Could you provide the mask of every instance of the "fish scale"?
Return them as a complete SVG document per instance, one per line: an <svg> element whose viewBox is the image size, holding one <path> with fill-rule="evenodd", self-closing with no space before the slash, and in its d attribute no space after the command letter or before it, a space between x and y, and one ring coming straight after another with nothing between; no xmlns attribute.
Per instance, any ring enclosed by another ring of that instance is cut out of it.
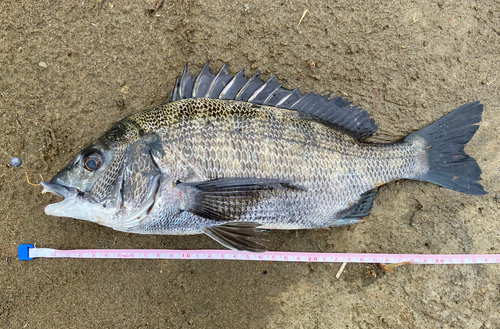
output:
<svg viewBox="0 0 500 329"><path fill-rule="evenodd" d="M244 103L231 103L222 100L202 99L189 99L171 103L162 108L134 115L132 119L146 132L155 132L160 135L167 151L163 161L171 167L180 164L184 166L203 168L195 180L212 180L226 177L275 178L303 187L306 191L293 191L259 202L239 220L244 221L258 221L265 229L297 229L321 227L337 218L345 208L359 200L361 194L393 179L409 176L416 167L417 151L413 145L400 143L379 145L358 143L352 138L324 125L300 117L297 112ZM167 122L150 120L152 115L161 118L175 118ZM262 215L277 209L279 214L261 219ZM179 173L179 180L184 181L188 178ZM227 154L225 158L219 157L217 152ZM316 136L312 141L308 136Z"/></svg>
<svg viewBox="0 0 500 329"><path fill-rule="evenodd" d="M262 82L259 71L249 79L241 71L233 77L225 64L215 76L206 64L197 77L191 76L186 66L181 78L177 80L169 103L130 116L120 121L93 143L77 154L72 161L49 182L41 182L44 191L62 196L65 200L45 207L48 215L77 218L94 222L125 232L147 234L205 234L231 249L259 252L266 250L260 237L269 229L307 229L360 223L370 212L378 187L396 179L413 179L431 182L465 193L478 195L487 194L479 182L481 171L476 161L465 153L464 147L478 129L483 107L479 102L472 102L461 106L437 121L397 142L385 144L366 143L362 140L377 131L377 125L369 113L342 98L284 89L275 76Z"/></svg>

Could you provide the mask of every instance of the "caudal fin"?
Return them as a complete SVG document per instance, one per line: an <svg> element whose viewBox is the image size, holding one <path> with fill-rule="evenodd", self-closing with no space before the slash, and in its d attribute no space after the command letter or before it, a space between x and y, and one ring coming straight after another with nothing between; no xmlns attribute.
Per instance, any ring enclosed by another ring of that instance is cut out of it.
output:
<svg viewBox="0 0 500 329"><path fill-rule="evenodd" d="M480 122L483 109L483 105L476 101L461 106L430 125L418 131L411 134L405 138L404 142L417 142L421 144L423 139L427 157L427 165L429 170L414 178L420 180L434 183L461 192L476 195L483 195L487 193L479 182L481 179L481 170L475 159L467 155L464 150L464 146L470 141L479 127L478 123Z"/></svg>

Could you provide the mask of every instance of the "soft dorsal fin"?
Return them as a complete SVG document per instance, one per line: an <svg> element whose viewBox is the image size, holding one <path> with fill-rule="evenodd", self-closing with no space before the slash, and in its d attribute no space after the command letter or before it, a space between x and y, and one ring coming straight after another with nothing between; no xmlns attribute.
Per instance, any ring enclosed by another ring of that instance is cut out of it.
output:
<svg viewBox="0 0 500 329"><path fill-rule="evenodd" d="M345 99L340 97L335 97L329 100L331 94L325 95L311 93L303 94L297 89L289 90L282 87L282 83L278 83L275 75L265 82L260 78L260 71L257 71L249 80L244 74L243 69L233 77L229 72L226 63L216 75L211 74L208 61L196 77L189 75L187 63L180 79L178 78L170 97L170 101L176 101L189 98L204 98L234 100L293 110L309 115L335 127L358 139L371 136L378 128L374 120L369 113Z"/></svg>

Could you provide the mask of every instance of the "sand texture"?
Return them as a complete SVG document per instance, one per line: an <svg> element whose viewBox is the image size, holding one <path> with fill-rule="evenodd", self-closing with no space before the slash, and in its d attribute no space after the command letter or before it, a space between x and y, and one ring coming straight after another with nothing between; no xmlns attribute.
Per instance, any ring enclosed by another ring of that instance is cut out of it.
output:
<svg viewBox="0 0 500 329"><path fill-rule="evenodd" d="M149 13L157 1L30 1L4 0L0 2L0 247L0 328L474 328L500 328L500 265L401 266L394 276L375 265L348 265L338 280L334 277L341 264L321 264L217 261L85 260L41 259L25 262L17 260L17 244L36 243L40 247L65 249L88 248L141 248L212 249L222 247L206 236L145 236L121 233L102 226L78 220L45 216L44 207L59 198L41 194L41 188L27 185L25 170L36 183L40 173L47 180L66 165L75 153L123 117L166 102L176 77L188 61L193 75L209 60L214 71L227 61L233 74L245 67L248 76L260 69L265 79L276 73L289 89L300 86L302 92L328 92L347 97L370 112L379 125L378 140L395 141L427 125L464 103L479 99L485 106L481 127L465 150L479 162L487 196L470 196L423 182L399 181L381 187L371 214L362 225L327 230L270 232L269 250L331 252L416 253L499 253L500 165L499 147L500 103L500 3L494 0L474 1L347 1L166 1L153 18ZM8 165L12 156L22 157L24 166L17 168Z"/></svg>

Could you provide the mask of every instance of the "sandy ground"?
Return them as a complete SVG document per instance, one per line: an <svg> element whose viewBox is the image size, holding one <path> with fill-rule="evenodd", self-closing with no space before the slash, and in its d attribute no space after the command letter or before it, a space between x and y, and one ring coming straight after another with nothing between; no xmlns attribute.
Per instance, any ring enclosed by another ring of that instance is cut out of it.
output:
<svg viewBox="0 0 500 329"><path fill-rule="evenodd" d="M249 75L261 68L265 78L277 73L289 88L300 86L302 91L329 91L346 96L365 108L376 118L380 128L379 139L396 140L436 120L459 105L477 99L485 104L482 126L466 150L477 159L483 170L483 183L489 194L481 197L466 195L421 182L401 181L381 187L371 216L359 226L329 230L270 233L270 250L332 252L435 253L498 253L499 180L500 3L494 0L474 1L327 1L228 1L222 4L211 1L165 1L156 18L147 14L156 1L24 1L4 0L0 2L0 194L0 328L500 328L500 265L442 266L404 265L393 275L373 265L348 265L339 280L334 278L340 264L303 264L209 261L36 260L27 262L17 261L17 244L36 242L42 248L219 248L219 244L204 236L175 237L130 235L74 219L47 217L43 207L56 199L25 183L25 169L33 180L51 177L65 165L72 155L124 116L165 102L176 78L188 61L194 75L209 58L215 71L226 61L233 73L244 67ZM22 169L9 166L10 156L20 156L24 162ZM305 9L307 13L299 26L299 21Z"/></svg>

